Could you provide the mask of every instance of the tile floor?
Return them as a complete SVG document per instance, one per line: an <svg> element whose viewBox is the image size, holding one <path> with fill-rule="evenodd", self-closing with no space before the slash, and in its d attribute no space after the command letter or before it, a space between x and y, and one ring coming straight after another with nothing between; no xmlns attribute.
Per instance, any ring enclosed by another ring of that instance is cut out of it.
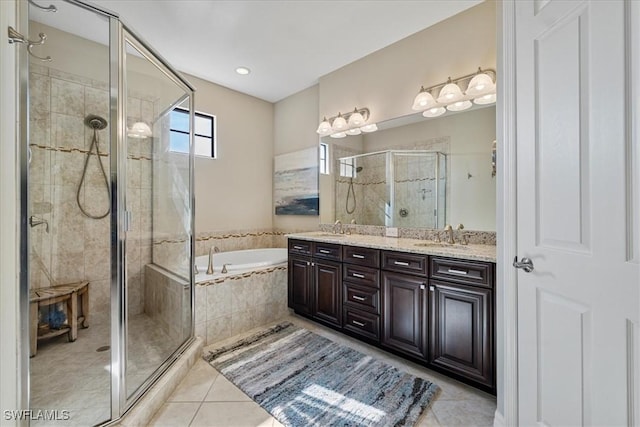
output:
<svg viewBox="0 0 640 427"><path fill-rule="evenodd" d="M190 426L227 427L269 427L282 426L279 422L221 375L203 360L199 360L150 422L150 426L182 427ZM290 316L285 319L335 341L351 347L366 354L372 355L414 375L428 379L440 386L442 391L430 408L418 421L418 427L435 426L492 426L496 402L495 397L479 391L410 362L296 316ZM211 348L235 341L238 336L207 347Z"/></svg>
<svg viewBox="0 0 640 427"><path fill-rule="evenodd" d="M30 425L40 427L46 426L83 427L95 425L110 419L111 406L110 351L96 351L99 347L110 346L110 325L108 321L94 319L88 328L78 330L78 339L74 342L69 344L66 334L56 338L40 342L36 356L30 359L31 383L31 410L68 410L71 418L67 420L51 421L35 420ZM151 318L145 315L136 315L131 317L128 331L130 351L127 366L127 388L130 394L134 391L151 375L179 344L173 343Z"/></svg>

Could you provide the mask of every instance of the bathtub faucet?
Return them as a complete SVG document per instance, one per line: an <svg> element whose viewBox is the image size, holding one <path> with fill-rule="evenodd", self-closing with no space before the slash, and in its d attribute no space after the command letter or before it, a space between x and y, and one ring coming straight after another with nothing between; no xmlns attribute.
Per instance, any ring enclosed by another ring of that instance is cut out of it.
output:
<svg viewBox="0 0 640 427"><path fill-rule="evenodd" d="M209 253L208 268L206 274L210 275L214 273L213 262L214 253L216 253L220 252L219 248L216 246L212 246L210 249Z"/></svg>

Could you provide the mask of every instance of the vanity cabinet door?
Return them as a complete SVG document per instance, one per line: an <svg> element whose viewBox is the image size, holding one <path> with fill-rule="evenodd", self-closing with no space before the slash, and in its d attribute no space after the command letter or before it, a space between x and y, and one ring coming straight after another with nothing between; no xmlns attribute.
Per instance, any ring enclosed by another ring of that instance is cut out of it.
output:
<svg viewBox="0 0 640 427"><path fill-rule="evenodd" d="M310 258L289 255L288 266L288 306L293 309L298 313L310 315L312 310L312 267Z"/></svg>
<svg viewBox="0 0 640 427"><path fill-rule="evenodd" d="M341 279L342 273L342 267L340 263L314 259L312 263L313 269L314 282L313 317L317 319L334 325L340 327L342 326L342 283Z"/></svg>
<svg viewBox="0 0 640 427"><path fill-rule="evenodd" d="M414 276L383 271L382 275L383 291L383 324L382 345L421 359L427 359L427 295L425 279Z"/></svg>
<svg viewBox="0 0 640 427"><path fill-rule="evenodd" d="M431 280L429 288L431 299L430 365L434 366L486 386L494 389L493 370L492 291L485 288L467 286Z"/></svg>

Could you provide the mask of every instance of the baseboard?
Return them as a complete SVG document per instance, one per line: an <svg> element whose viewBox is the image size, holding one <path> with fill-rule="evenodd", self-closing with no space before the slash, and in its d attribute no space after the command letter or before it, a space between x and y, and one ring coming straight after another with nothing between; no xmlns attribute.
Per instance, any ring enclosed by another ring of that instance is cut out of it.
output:
<svg viewBox="0 0 640 427"><path fill-rule="evenodd" d="M494 421L493 426L496 427L505 427L505 420L503 414L501 414L497 408L494 414Z"/></svg>

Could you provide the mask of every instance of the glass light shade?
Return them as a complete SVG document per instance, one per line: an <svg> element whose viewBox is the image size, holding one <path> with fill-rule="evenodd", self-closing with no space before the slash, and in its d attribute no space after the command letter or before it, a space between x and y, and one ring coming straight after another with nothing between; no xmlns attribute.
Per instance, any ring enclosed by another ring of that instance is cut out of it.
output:
<svg viewBox="0 0 640 427"><path fill-rule="evenodd" d="M324 136L328 135L332 132L332 128L330 123L329 122L325 117L318 127L318 128L316 132L322 136Z"/></svg>
<svg viewBox="0 0 640 427"><path fill-rule="evenodd" d="M336 132L338 133L331 134L330 137L333 138L342 138L346 137L346 133L344 132Z"/></svg>
<svg viewBox="0 0 640 427"><path fill-rule="evenodd" d="M469 83L466 94L470 96L475 96L489 92L494 91L495 89L495 85L492 79L488 74L484 73L480 73L473 77Z"/></svg>
<svg viewBox="0 0 640 427"><path fill-rule="evenodd" d="M147 138L152 136L152 132L150 126L143 122L135 122L132 127L127 130L127 136L133 138L140 139Z"/></svg>
<svg viewBox="0 0 640 427"><path fill-rule="evenodd" d="M359 127L363 125L365 121L364 118L361 113L360 114L357 110L353 110L355 111L350 115L348 122L349 127Z"/></svg>
<svg viewBox="0 0 640 427"><path fill-rule="evenodd" d="M494 103L496 102L496 94L494 93L491 93L484 95L474 99L473 103L480 105L484 105Z"/></svg>
<svg viewBox="0 0 640 427"><path fill-rule="evenodd" d="M472 102L467 100L461 100L448 105L446 108L450 111L462 111L472 107Z"/></svg>
<svg viewBox="0 0 640 427"><path fill-rule="evenodd" d="M372 124L368 124L360 128L361 131L365 133L369 133L374 132L378 130L377 124L373 123Z"/></svg>
<svg viewBox="0 0 640 427"><path fill-rule="evenodd" d="M356 136L354 135L359 135L362 133L360 129L361 128L352 128L354 129L350 129L345 132L347 135Z"/></svg>
<svg viewBox="0 0 640 427"><path fill-rule="evenodd" d="M341 114L339 112L339 114L334 120L332 124L332 130L335 132L339 132L345 130L348 126L347 122Z"/></svg>
<svg viewBox="0 0 640 427"><path fill-rule="evenodd" d="M462 91L458 85L454 83L447 83L441 90L437 99L437 103L444 103L446 104L458 101L463 97Z"/></svg>
<svg viewBox="0 0 640 427"><path fill-rule="evenodd" d="M424 111L422 114L423 116L428 118L437 117L445 113L446 109L443 107L434 107Z"/></svg>
<svg viewBox="0 0 640 427"><path fill-rule="evenodd" d="M436 102L431 93L421 90L421 92L415 97L412 108L413 110L420 111L427 109L433 106Z"/></svg>

